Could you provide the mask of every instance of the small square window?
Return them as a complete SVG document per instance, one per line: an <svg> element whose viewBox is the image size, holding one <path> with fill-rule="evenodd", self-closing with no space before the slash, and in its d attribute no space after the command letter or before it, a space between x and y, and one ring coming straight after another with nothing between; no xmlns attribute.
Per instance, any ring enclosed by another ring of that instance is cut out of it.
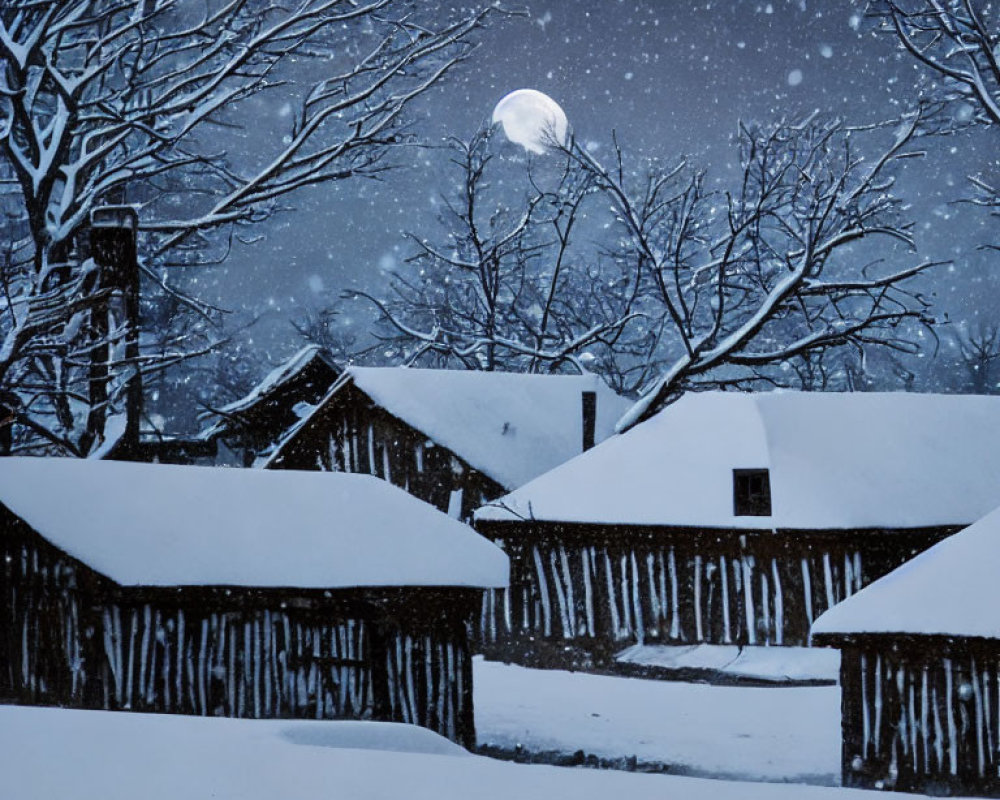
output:
<svg viewBox="0 0 1000 800"><path fill-rule="evenodd" d="M768 469L733 469L734 502L734 516L771 516L771 499L769 473Z"/></svg>

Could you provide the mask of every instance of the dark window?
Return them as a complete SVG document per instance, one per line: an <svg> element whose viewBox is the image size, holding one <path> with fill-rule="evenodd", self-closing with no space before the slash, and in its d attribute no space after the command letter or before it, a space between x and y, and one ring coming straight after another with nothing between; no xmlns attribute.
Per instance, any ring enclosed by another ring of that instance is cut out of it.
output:
<svg viewBox="0 0 1000 800"><path fill-rule="evenodd" d="M734 500L734 516L771 516L771 500L769 474L768 469L733 469Z"/></svg>

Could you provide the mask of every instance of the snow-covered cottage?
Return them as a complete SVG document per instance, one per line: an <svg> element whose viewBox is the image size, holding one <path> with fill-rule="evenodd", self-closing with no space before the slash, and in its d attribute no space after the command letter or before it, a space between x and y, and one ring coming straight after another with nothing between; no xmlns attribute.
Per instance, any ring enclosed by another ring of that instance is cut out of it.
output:
<svg viewBox="0 0 1000 800"><path fill-rule="evenodd" d="M245 717L371 718L420 724L468 746L475 742L469 632L480 611L482 590L507 584L507 556L474 531L383 481L368 476L230 469L83 460L0 458L0 548L3 554L3 610L0 619L0 697L8 701L82 707Z"/></svg>
<svg viewBox="0 0 1000 800"><path fill-rule="evenodd" d="M361 472L384 478L438 508L465 519L482 503L496 498L564 462L612 434L616 420L630 405L595 376L542 375L406 368L348 368L315 409L289 431L264 464L267 468Z"/></svg>
<svg viewBox="0 0 1000 800"><path fill-rule="evenodd" d="M217 418L199 437L202 441L222 443L219 458L241 466L252 467L257 459L269 455L276 442L325 395L341 374L341 369L325 349L316 345L307 345L273 370L246 396L213 411L211 415Z"/></svg>
<svg viewBox="0 0 1000 800"><path fill-rule="evenodd" d="M526 635L608 651L631 642L806 645L811 623L825 610L1000 503L1000 398L892 393L705 393L686 395L654 417L531 482L476 512L476 527L511 555L511 588L487 608L487 629L501 640Z"/></svg>
<svg viewBox="0 0 1000 800"><path fill-rule="evenodd" d="M925 794L1000 795L1000 586L996 573L1000 558L1000 511L995 511L965 530L942 541L821 616L812 627L815 642L840 647L843 721L843 781L845 785L921 792Z"/></svg>

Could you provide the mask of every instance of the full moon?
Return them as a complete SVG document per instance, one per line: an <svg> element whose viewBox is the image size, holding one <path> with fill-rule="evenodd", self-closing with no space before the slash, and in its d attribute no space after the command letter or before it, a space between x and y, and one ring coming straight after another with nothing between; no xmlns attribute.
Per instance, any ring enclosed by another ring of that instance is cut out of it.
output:
<svg viewBox="0 0 1000 800"><path fill-rule="evenodd" d="M532 89L520 89L510 93L500 100L493 111L492 124L501 124L508 140L523 147L530 152L543 155L549 147L567 144L568 120L562 108L551 98L542 92Z"/></svg>

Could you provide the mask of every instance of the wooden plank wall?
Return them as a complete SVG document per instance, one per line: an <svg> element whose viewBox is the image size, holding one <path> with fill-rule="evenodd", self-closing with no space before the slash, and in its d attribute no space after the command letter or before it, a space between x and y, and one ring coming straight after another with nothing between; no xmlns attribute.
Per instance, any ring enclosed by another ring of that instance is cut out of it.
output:
<svg viewBox="0 0 1000 800"><path fill-rule="evenodd" d="M113 604L102 609L99 673L102 708L253 718L371 718L373 708L371 674L368 662L368 625L360 618L326 623L286 611L257 610L244 612L200 613L178 608L161 608L147 603L131 607Z"/></svg>
<svg viewBox="0 0 1000 800"><path fill-rule="evenodd" d="M942 648L930 643L915 647L895 648L890 640L881 643L844 649L842 664L843 718L843 778L846 786L923 792L927 794L1000 794L1000 703L1000 648Z"/></svg>
<svg viewBox="0 0 1000 800"><path fill-rule="evenodd" d="M564 535L534 531L528 525L517 537L497 535L497 530L482 525L485 534L502 546L511 558L511 589L492 591L485 596L480 619L480 640L488 646L528 636L585 643L599 640L611 646L650 642L761 645L808 645L811 623L820 614L937 539L930 537L916 545L901 539L897 548L874 547L864 536L827 536L721 533L582 532L573 529Z"/></svg>
<svg viewBox="0 0 1000 800"><path fill-rule="evenodd" d="M399 634L393 637L387 650L387 660L391 719L427 727L470 748L475 746L475 735L472 710L472 663L468 646L460 646L458 642L428 635Z"/></svg>
<svg viewBox="0 0 1000 800"><path fill-rule="evenodd" d="M0 535L0 549L4 555L2 592L5 604L0 621L0 697L16 702L108 709L256 718L383 719L420 724L470 747L475 741L472 707L472 679L466 623L432 613L422 620L415 614L397 624L313 608L263 608L213 609L197 603L96 600L78 587L88 571L46 547Z"/></svg>
<svg viewBox="0 0 1000 800"><path fill-rule="evenodd" d="M354 387L346 387L321 410L272 463L272 468L335 471L370 474L388 481L443 511L449 511L453 490L461 490L461 519L468 519L476 508L504 493L503 488L467 465L448 450L428 440L427 436L387 413Z"/></svg>

